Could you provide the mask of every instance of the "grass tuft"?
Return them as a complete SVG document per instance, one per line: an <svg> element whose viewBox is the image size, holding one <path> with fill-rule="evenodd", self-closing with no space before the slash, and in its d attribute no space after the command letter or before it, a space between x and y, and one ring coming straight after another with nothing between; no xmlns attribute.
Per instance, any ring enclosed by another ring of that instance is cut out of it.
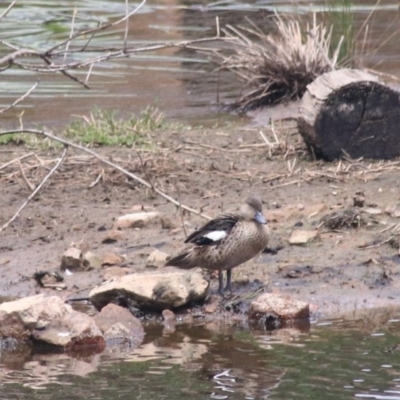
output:
<svg viewBox="0 0 400 400"><path fill-rule="evenodd" d="M303 28L299 21L283 18L276 14L274 21L275 34L268 34L252 23L252 28L227 26L225 30L225 39L234 49L227 55L223 52L218 53L221 67L235 73L240 80L244 82L247 92L233 105L240 108L247 109L262 105L276 103L301 97L305 91L307 85L324 72L335 69L342 40L331 56L332 29L328 30L324 24L317 24L315 16L312 25L308 24Z"/></svg>
<svg viewBox="0 0 400 400"><path fill-rule="evenodd" d="M148 107L137 116L130 117L129 119L124 119L120 117L118 111L113 110L111 111L95 109L87 116L82 116L77 120L71 123L64 131L64 136L82 144L97 146L125 146L130 147L144 142L144 135L148 132L168 128L169 124L165 120L164 115L156 107Z"/></svg>

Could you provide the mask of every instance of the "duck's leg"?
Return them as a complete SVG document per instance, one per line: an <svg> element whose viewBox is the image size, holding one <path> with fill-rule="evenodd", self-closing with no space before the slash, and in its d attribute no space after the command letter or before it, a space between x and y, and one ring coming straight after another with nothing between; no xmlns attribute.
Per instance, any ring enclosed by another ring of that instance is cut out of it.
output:
<svg viewBox="0 0 400 400"><path fill-rule="evenodd" d="M218 270L218 278L219 282L218 293L221 295L223 295L223 272L222 270Z"/></svg>
<svg viewBox="0 0 400 400"><path fill-rule="evenodd" d="M227 281L226 285L224 289L224 291L227 291L232 292L231 285L232 269L228 269L226 272L227 277Z"/></svg>

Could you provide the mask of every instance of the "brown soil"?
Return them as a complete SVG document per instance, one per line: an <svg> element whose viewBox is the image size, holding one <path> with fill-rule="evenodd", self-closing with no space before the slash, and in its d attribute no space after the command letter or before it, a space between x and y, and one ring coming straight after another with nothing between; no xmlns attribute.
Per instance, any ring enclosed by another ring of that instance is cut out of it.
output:
<svg viewBox="0 0 400 400"><path fill-rule="evenodd" d="M384 212L400 204L399 172L400 162L343 161L330 163L311 160L293 123L286 122L275 128L279 144L266 146L257 129L231 128L154 133L149 138L154 144L139 157L133 149L102 148L99 152L147 180L184 204L213 216L238 204L251 192L257 192L262 197L272 233L271 248L279 249L277 254L265 254L233 270L234 287L258 280L268 284L268 290L287 293L311 303L314 311L329 315L368 308L395 305L400 291L400 260L396 225L400 222L393 213ZM35 272L43 270L59 270L61 257L64 251L73 244L100 254L115 253L126 257L123 265L134 271L144 271L147 255L157 248L170 254L176 252L184 240L183 221L188 232L205 221L200 217L186 212L182 215L178 208L142 185L83 153L71 152L63 165L11 225L0 233L0 296L20 297L42 292L54 293L54 289L42 289L32 277ZM0 170L1 203L0 226L7 222L31 193L28 184L37 185L53 165L59 151L36 151L37 156L21 160L25 178L17 162ZM163 229L159 223L139 229L122 230L120 239L111 245L102 242L118 216L128 213L138 204L157 209L170 218L174 228ZM86 296L90 288L102 282L106 267L95 270L75 273L65 277L66 290L58 293L65 298ZM360 216L353 225L321 225L321 218L335 211L340 212L353 206L353 198L360 191L365 196L365 207L355 209ZM288 241L294 229L319 230L319 238L304 246L290 245ZM0 151L0 166L26 153L26 149L19 147L3 147ZM270 142L276 141L273 133L265 128L265 134ZM216 290L217 281L213 280L212 291Z"/></svg>

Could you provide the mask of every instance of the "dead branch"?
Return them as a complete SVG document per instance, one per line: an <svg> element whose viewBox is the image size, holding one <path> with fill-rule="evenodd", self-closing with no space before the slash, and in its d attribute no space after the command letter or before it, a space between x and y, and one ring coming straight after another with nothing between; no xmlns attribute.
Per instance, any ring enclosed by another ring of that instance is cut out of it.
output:
<svg viewBox="0 0 400 400"><path fill-rule="evenodd" d="M171 43L153 43L155 44L133 47L128 47L128 35L129 19L143 7L147 0L143 0L139 5L119 19L111 23L101 24L95 28L74 32L74 23L76 15L76 9L72 15L71 28L70 33L66 39L44 50L38 50L25 48L21 48L13 44L3 40L0 43L12 51L0 58L0 72L14 66L27 70L45 73L62 73L68 78L81 85L89 89L87 82L94 64L114 59L125 58L137 53L154 51L174 47L178 48L189 47L197 43L208 42L222 39L217 37L207 38ZM105 47L100 48L90 44L93 38L102 31L111 29L125 21L125 31L122 46L117 48L113 47L109 48ZM70 73L74 70L81 68L88 68L88 74L85 81L82 81ZM0 21L5 16L15 3L15 0L0 17ZM77 39L85 39L85 44L81 45L73 45ZM79 60L74 59L74 54L79 54ZM128 1L126 0L126 9L128 12ZM81 54L89 54L85 59ZM93 56L93 53L102 53L97 56ZM73 60L68 62L65 60Z"/></svg>
<svg viewBox="0 0 400 400"><path fill-rule="evenodd" d="M0 232L4 230L6 228L17 218L20 213L26 206L29 202L40 190L46 182L56 171L64 160L68 150L68 147L65 147L63 152L61 156L58 160L56 164L51 170L45 177L42 181L30 195L13 216L10 220L5 223L0 229Z"/></svg>
<svg viewBox="0 0 400 400"><path fill-rule="evenodd" d="M84 152L88 153L102 162L108 165L150 189L165 199L177 206L201 217L208 220L212 218L204 214L199 211L182 204L162 191L152 185L152 184L138 176L130 172L124 168L119 165L114 163L103 157L94 151L67 140L63 138L57 136L47 131L42 130L26 129L21 130L15 130L0 132L0 136L10 134L25 133L39 135L44 136L48 138Z"/></svg>

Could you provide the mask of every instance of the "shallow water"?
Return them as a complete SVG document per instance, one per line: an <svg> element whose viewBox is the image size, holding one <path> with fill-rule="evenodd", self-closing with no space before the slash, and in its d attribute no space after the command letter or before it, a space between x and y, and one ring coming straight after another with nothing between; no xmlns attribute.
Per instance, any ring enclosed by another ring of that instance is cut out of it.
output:
<svg viewBox="0 0 400 400"><path fill-rule="evenodd" d="M40 85L25 102L2 116L2 121L10 126L19 126L19 117L22 113L25 126L36 124L52 127L64 125L74 117L88 113L95 107L118 109L125 113L137 112L154 103L173 120L209 125L233 117L219 112L221 104L227 104L241 93L241 86L232 75L212 73L214 66L210 65L206 55L186 50L169 49L157 52L146 52L126 60L112 61L97 65L93 70L89 81L91 89L87 90L60 75L40 75ZM280 12L298 13L310 16L314 11L319 18L326 9L323 2L279 1L251 0L245 3L239 1L199 2L171 0L148 0L144 7L131 19L128 45L137 45L158 41L169 42L213 36L216 32L216 17L218 16L221 28L227 24L243 24L246 16L259 25L268 28L269 18L275 8ZM99 22L114 21L125 13L125 0L117 0L46 1L32 0L19 0L17 4L1 22L0 39L21 46L43 49L68 36L71 28L71 18L76 7L75 29L83 29L94 26ZM399 26L398 22L399 10L398 2L381 1L377 6L375 0L365 2L357 1L353 4L354 30L358 30L369 13L375 8L373 16L368 19L369 31L364 48L366 65L399 76L400 55L395 37ZM0 107L8 105L35 83L39 77L35 73L13 68L1 73L0 98ZM109 34L103 34L91 43L97 47L108 46L122 46L124 34L124 24ZM78 77L84 80L88 71L75 71ZM359 34L358 43L364 42L364 36ZM139 3L130 1L130 10ZM0 46L0 57L5 49ZM391 41L384 40L394 35Z"/></svg>
<svg viewBox="0 0 400 400"><path fill-rule="evenodd" d="M208 325L176 326L175 329L158 327L148 328L144 343L137 349L114 353L109 350L101 355L71 356L64 354L47 355L36 352L29 355L23 348L18 353L2 348L0 362L1 399L37 399L133 399L294 399L348 399L361 398L384 399L400 399L400 360L398 347L400 334L400 312L390 312L371 313L371 317L360 321L327 320L269 332L245 328L219 327Z"/></svg>

